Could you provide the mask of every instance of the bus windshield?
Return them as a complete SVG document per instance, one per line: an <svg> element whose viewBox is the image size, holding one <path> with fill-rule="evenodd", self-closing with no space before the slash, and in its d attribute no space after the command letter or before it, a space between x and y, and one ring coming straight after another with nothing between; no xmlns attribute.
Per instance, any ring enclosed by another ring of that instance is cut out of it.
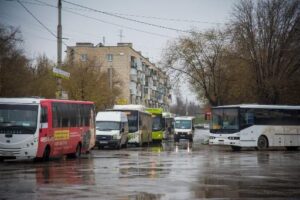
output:
<svg viewBox="0 0 300 200"><path fill-rule="evenodd" d="M229 133L233 131L239 130L238 117L238 109L236 108L227 108L223 109L217 108L219 109L213 109L212 112L211 132L217 132L221 131L229 132Z"/></svg>
<svg viewBox="0 0 300 200"><path fill-rule="evenodd" d="M36 130L37 126L38 106L39 105L16 105L4 104L0 104L0 134L10 133L13 134L34 134Z"/></svg>
<svg viewBox="0 0 300 200"><path fill-rule="evenodd" d="M176 120L175 123L175 129L191 129L192 127L192 121L190 120Z"/></svg>
<svg viewBox="0 0 300 200"><path fill-rule="evenodd" d="M158 131L162 130L163 126L162 120L162 116L160 115L153 115L152 120L152 130L154 131Z"/></svg>
<svg viewBox="0 0 300 200"><path fill-rule="evenodd" d="M108 121L97 121L96 124L96 129L99 131L105 131L116 130L120 130L120 122Z"/></svg>

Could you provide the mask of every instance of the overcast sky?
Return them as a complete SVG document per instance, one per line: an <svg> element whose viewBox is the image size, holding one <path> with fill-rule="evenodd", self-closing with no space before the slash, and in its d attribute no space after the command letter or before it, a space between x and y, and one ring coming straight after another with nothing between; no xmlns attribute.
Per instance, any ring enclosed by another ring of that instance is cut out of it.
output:
<svg viewBox="0 0 300 200"><path fill-rule="evenodd" d="M66 45L74 46L76 42L91 42L95 44L102 42L105 37L105 45L116 45L119 41L133 43L133 48L141 52L145 57L149 57L152 62L157 63L161 58L162 49L166 47L167 42L173 40L179 36L184 35L186 30L195 29L200 31L204 31L210 28L218 27L222 26L229 21L233 4L237 1L233 0L131 0L67 0L62 2L62 25L64 41ZM57 27L57 0L19 0L25 7L51 31L49 32L43 27L15 0L0 0L0 23L13 26L20 28L24 40L23 47L27 56L33 59L39 55L45 53L51 60L56 61L56 54L57 45L55 36ZM186 90L186 85L183 90L183 96L191 96L190 92ZM70 4L69 2L77 4L94 9L92 10ZM103 12L124 17L122 19L111 15L104 14ZM63 51L67 49L63 44ZM134 21L146 22L140 23ZM122 37L119 36L122 31ZM65 53L63 53L63 58L65 57ZM188 99L194 99L192 96ZM133 20L124 19L129 18ZM144 23L153 24L148 25Z"/></svg>

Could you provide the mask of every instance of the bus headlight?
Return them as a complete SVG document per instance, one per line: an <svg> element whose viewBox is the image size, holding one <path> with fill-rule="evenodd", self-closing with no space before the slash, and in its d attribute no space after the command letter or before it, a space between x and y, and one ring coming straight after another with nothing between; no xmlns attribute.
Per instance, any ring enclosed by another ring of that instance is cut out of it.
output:
<svg viewBox="0 0 300 200"><path fill-rule="evenodd" d="M211 136L209 136L209 139L215 139L217 137Z"/></svg>

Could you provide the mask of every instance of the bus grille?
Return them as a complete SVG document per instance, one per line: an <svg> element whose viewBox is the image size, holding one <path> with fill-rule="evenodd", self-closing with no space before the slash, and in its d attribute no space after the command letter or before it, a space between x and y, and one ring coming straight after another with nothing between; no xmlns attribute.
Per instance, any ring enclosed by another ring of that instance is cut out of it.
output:
<svg viewBox="0 0 300 200"><path fill-rule="evenodd" d="M0 149L0 156L5 156L3 157L8 156L16 156L20 155L20 149L18 148L10 149L12 148L7 149L9 148L4 148Z"/></svg>

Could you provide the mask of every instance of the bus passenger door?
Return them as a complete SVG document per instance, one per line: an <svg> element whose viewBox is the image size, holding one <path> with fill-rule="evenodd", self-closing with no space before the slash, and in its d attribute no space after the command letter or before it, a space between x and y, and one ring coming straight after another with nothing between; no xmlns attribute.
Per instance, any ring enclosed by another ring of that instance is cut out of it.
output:
<svg viewBox="0 0 300 200"><path fill-rule="evenodd" d="M41 105L40 118L39 128L38 143L38 150L37 155L38 157L42 157L43 154L47 144L50 142L51 138L49 134L49 128L48 111L48 107L47 105L42 103Z"/></svg>

